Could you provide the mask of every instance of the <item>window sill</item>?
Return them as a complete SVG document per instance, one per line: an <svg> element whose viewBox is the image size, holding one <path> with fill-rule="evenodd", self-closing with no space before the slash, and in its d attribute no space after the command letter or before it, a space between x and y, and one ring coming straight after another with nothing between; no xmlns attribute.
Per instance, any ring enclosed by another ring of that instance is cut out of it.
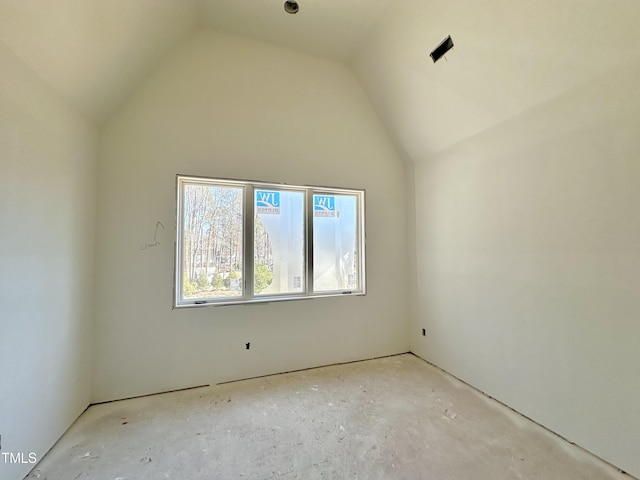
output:
<svg viewBox="0 0 640 480"><path fill-rule="evenodd" d="M365 296L367 292L355 291L340 291L321 294L309 295L293 295L273 296L261 298L253 298L249 300L244 299L226 300L194 300L193 302L176 304L172 307L175 309L192 308L215 306L219 307L222 306L245 305L243 306L280 302L306 300L324 298L330 298L352 296Z"/></svg>

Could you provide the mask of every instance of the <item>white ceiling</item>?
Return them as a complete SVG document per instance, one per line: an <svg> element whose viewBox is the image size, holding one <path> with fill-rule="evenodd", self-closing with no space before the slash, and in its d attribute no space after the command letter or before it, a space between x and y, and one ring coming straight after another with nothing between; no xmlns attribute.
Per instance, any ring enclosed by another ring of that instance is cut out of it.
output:
<svg viewBox="0 0 640 480"><path fill-rule="evenodd" d="M350 59L390 3L394 3L389 0L298 0L300 11L294 15L285 13L283 8L284 0L199 0L200 19L205 25L222 30L247 36L343 61Z"/></svg>
<svg viewBox="0 0 640 480"><path fill-rule="evenodd" d="M417 161L584 83L630 64L640 66L640 4L637 0L539 0L532 3L518 0L485 0L481 2L452 2L448 0L299 0L300 12L294 16L284 13L282 0L0 0L0 40L66 99L96 123L101 124L176 44L200 27L215 28L317 54L352 65L398 145ZM427 54L447 35L451 33L455 46L446 58L434 64Z"/></svg>

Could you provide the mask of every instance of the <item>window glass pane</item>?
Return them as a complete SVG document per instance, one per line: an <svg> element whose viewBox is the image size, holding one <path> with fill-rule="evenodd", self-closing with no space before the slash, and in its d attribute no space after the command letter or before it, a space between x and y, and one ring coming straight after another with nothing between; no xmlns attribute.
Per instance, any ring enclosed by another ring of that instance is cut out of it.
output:
<svg viewBox="0 0 640 480"><path fill-rule="evenodd" d="M359 204L357 195L319 194L313 194L313 266L314 288L315 292L358 290L360 285L359 272L359 249L358 228Z"/></svg>
<svg viewBox="0 0 640 480"><path fill-rule="evenodd" d="M204 184L185 184L183 193L182 270L182 299L201 299L242 297L243 293L242 273L243 269L243 187Z"/></svg>
<svg viewBox="0 0 640 480"><path fill-rule="evenodd" d="M255 213L254 236L254 287L255 295L273 295L299 293L304 292L304 253L305 249L304 230L304 192L262 188L256 188L254 200Z"/></svg>

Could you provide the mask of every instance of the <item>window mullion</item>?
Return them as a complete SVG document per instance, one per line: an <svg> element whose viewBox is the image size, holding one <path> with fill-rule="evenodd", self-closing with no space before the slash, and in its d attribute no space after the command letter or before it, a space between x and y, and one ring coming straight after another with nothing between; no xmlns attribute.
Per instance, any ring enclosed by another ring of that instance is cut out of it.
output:
<svg viewBox="0 0 640 480"><path fill-rule="evenodd" d="M306 276L306 295L313 295L313 283L314 273L313 251L313 189L307 189L306 192L305 218L306 224L306 250L305 254Z"/></svg>
<svg viewBox="0 0 640 480"><path fill-rule="evenodd" d="M245 194L244 213L243 225L244 231L244 247L243 251L244 255L243 269L244 287L244 299L252 299L254 296L254 241L255 227L254 223L255 215L254 210L255 200L254 185L246 185L244 190Z"/></svg>

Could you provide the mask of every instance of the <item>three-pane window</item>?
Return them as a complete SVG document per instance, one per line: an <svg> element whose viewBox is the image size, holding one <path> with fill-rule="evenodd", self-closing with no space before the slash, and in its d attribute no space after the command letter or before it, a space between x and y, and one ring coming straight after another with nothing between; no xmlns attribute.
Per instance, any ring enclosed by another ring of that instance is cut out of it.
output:
<svg viewBox="0 0 640 480"><path fill-rule="evenodd" d="M177 176L177 221L175 306L216 305L293 299L332 295L356 295L365 293L364 230L364 191L347 189L272 184L257 182Z"/></svg>

